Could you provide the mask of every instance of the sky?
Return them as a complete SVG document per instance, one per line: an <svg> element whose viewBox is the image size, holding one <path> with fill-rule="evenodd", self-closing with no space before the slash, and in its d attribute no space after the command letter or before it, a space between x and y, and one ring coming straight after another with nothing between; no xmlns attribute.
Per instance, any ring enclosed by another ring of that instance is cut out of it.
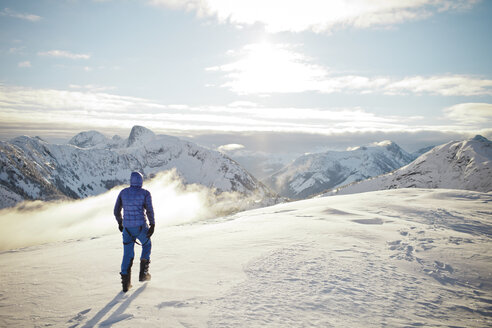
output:
<svg viewBox="0 0 492 328"><path fill-rule="evenodd" d="M471 137L479 133L492 139L492 2L475 0L354 0L340 1L306 0L300 1L260 0L0 0L0 141L21 135L40 136L52 142L64 142L80 131L97 130L105 134L127 136L132 126L142 125L156 132L185 138L212 148L233 144L250 151L279 152L309 152L350 147L390 139L412 152L418 148Z"/></svg>

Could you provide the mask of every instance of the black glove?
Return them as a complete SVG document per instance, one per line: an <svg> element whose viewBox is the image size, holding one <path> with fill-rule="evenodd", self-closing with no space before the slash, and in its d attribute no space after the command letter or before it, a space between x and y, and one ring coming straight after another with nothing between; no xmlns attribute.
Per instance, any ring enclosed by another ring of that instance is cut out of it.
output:
<svg viewBox="0 0 492 328"><path fill-rule="evenodd" d="M147 233L147 238L149 238L153 235L155 226L155 224L151 224L149 229Z"/></svg>
<svg viewBox="0 0 492 328"><path fill-rule="evenodd" d="M122 221L118 221L118 227L121 233L122 231L123 233L123 228L124 230L123 226Z"/></svg>

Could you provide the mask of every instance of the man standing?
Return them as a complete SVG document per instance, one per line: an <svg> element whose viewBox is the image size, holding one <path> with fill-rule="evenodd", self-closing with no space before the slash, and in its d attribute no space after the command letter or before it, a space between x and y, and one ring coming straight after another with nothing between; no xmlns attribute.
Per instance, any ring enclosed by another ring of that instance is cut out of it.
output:
<svg viewBox="0 0 492 328"><path fill-rule="evenodd" d="M139 240L142 247L140 262L140 267L139 282L151 280L151 276L148 272L149 268L151 249L151 242L150 238L154 231L155 226L153 206L150 192L142 188L143 180L143 176L138 172L132 172L130 179L130 187L123 189L119 194L114 209L114 214L118 223L119 229L123 234L124 253L120 271L122 282L123 292L127 292L131 285L131 269L134 257L134 244ZM124 212L123 219L121 213L122 207ZM147 224L146 218L149 220L150 228Z"/></svg>

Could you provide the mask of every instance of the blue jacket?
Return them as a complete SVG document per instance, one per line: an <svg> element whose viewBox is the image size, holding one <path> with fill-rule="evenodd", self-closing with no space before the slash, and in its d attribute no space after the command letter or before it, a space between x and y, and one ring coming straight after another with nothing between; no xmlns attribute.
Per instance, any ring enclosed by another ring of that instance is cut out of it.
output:
<svg viewBox="0 0 492 328"><path fill-rule="evenodd" d="M130 180L130 187L123 189L118 196L114 209L114 214L118 223L122 222L124 227L138 227L146 224L146 217L151 225L155 224L151 195L149 191L142 189L143 177L139 172L132 172ZM122 219L121 210L123 209L124 215L124 219Z"/></svg>

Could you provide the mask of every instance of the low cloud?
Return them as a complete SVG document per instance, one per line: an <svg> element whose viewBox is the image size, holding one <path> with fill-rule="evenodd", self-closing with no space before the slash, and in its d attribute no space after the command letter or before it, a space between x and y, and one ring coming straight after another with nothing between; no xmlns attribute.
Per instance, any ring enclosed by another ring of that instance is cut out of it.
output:
<svg viewBox="0 0 492 328"><path fill-rule="evenodd" d="M3 227L0 231L0 250L4 250L37 245L45 243L85 238L92 238L115 233L119 233L116 221L113 215L113 209L116 198L122 187L111 190L104 194L80 200L49 202L36 201L23 203L14 208L0 209L0 223ZM156 216L156 231L155 236L159 236L161 227L178 225L196 221L204 220L250 208L255 204L255 197L247 198L235 193L225 193L218 195L212 190L200 185L184 185L175 171L167 171L159 174L151 180L146 180L143 187L151 192Z"/></svg>
<svg viewBox="0 0 492 328"><path fill-rule="evenodd" d="M492 126L492 104L486 103L461 103L463 104L458 104L445 109L444 108L444 113L447 118L463 123L468 124L479 124L488 127Z"/></svg>
<svg viewBox="0 0 492 328"><path fill-rule="evenodd" d="M385 147L391 144L391 140L382 140L384 141L374 142L371 144L372 146Z"/></svg>
<svg viewBox="0 0 492 328"><path fill-rule="evenodd" d="M466 132L462 132L455 130L439 131L428 129L418 129L403 131L397 131L337 132L329 134L301 133L264 132L246 133L217 133L199 134L188 140L212 147L219 144L225 140L235 143L244 145L247 150L253 154L259 152L272 156L276 154L294 154L301 155L308 152L313 153L331 150L345 150L380 142L384 140L392 140L407 151L412 152L425 147L443 144L453 140L463 140L474 137L476 134L480 134L492 140L492 128L484 128Z"/></svg>
<svg viewBox="0 0 492 328"><path fill-rule="evenodd" d="M0 12L0 16L5 16L29 21L34 22L41 21L42 17L37 15L25 13L20 13L15 11L8 8L6 8Z"/></svg>
<svg viewBox="0 0 492 328"><path fill-rule="evenodd" d="M245 148L244 145L238 144L225 144L227 145L222 145L217 148L218 151L225 152L239 150Z"/></svg>
<svg viewBox="0 0 492 328"><path fill-rule="evenodd" d="M142 98L122 96L102 92L105 88L92 85L72 85L72 90L38 89L0 85L0 138L7 138L26 134L47 137L61 137L68 138L83 130L103 130L109 133L126 133L135 124L146 126L158 133L181 135L195 135L208 132L218 133L281 133L329 135L351 133L389 132L434 131L455 131L461 133L468 133L486 128L478 119L474 120L475 124L461 124L456 118L466 115L463 106L446 110L447 116L437 117L433 120L419 116L377 114L360 107L344 108L271 107L251 103L236 102L231 105L217 106L194 106L175 104L164 105ZM241 142L235 142L226 139L228 144L235 143L245 145ZM214 149L226 143L222 140ZM435 113L440 115L440 108Z"/></svg>
<svg viewBox="0 0 492 328"><path fill-rule="evenodd" d="M477 0L410 0L388 1L355 0L351 1L335 0L328 1L322 0L287 1L277 0L262 1L258 0L236 0L233 5L227 1L203 0L189 0L185 1L169 0L149 0L150 4L170 8L196 12L199 17L212 17L221 23L230 23L236 26L251 25L258 23L263 24L268 32L274 33L279 32L294 32L311 31L317 33L329 33L334 30L348 27L363 28L382 26L390 26L408 21L426 19L438 13L447 11L468 9L478 2Z"/></svg>
<svg viewBox="0 0 492 328"><path fill-rule="evenodd" d="M86 60L91 58L91 55L87 54L78 54L67 51L61 50L49 50L51 51L39 52L38 53L39 56L43 56L61 58L67 58L76 60L81 59L82 59Z"/></svg>

